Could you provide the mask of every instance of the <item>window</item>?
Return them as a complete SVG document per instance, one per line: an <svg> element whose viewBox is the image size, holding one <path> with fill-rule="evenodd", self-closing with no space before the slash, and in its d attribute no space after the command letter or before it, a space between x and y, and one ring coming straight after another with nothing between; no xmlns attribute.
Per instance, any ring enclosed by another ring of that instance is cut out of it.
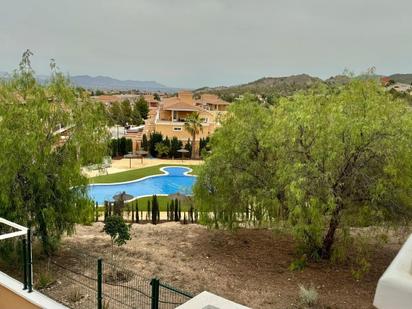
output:
<svg viewBox="0 0 412 309"><path fill-rule="evenodd" d="M183 129L180 127L173 127L173 131L180 131Z"/></svg>

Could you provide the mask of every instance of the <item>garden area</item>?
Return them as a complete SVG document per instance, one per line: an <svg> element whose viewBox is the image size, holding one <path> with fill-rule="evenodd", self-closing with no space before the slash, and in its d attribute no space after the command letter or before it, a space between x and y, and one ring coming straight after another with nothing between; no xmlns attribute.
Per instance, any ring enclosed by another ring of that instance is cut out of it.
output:
<svg viewBox="0 0 412 309"><path fill-rule="evenodd" d="M194 294L207 290L254 308L372 308L372 300L377 281L396 254L410 229L412 214L412 111L409 103L393 96L372 79L354 79L344 86L314 89L279 99L274 106L263 105L254 97L246 96L229 107L228 115L207 144L213 151L204 151L204 164L194 167L195 183L192 176L193 197L175 195L160 197L156 193L127 203L126 192L110 192L106 197L121 196L116 203L106 203L100 209L88 194L88 189L100 183L123 182L161 173L159 165L88 179L81 171L82 166L102 163L103 158L111 152L104 105L91 104L87 94L73 88L52 62L50 84L38 84L30 64L31 51L26 51L13 81L0 84L0 171L0 216L33 230L36 287L43 291L54 289L64 292L64 285L48 271L51 258L60 256L66 270L82 260L75 257L65 260L64 250L78 250L99 255L147 277L156 276ZM3 270L15 267L22 254L21 243L9 241L0 245L0 264ZM161 149L173 144L165 138L150 136L150 141L158 155ZM70 124L68 137L55 134L56 118L59 123ZM103 192L110 187L101 185ZM126 275L121 283L128 283Z"/></svg>
<svg viewBox="0 0 412 309"><path fill-rule="evenodd" d="M203 226L193 224L187 225L171 222L158 225L147 224L143 225L133 225L131 229L131 240L115 250L116 263L122 264L148 278L154 276L194 294L206 290L253 308L272 309L283 309L306 308L302 303L306 294L300 295L300 285L309 290L313 289L318 295L315 308L325 308L344 309L357 308L362 309L373 308L372 301L378 279L400 248L400 238L394 236L382 249L375 248L370 251L373 267L360 281L352 276L350 264L333 264L326 262L311 264L301 270L291 271L290 266L295 259L296 244L290 236L272 230L262 229L241 229L236 232L217 230L210 230ZM110 258L110 238L102 232L103 223L96 223L89 226L76 226L76 234L63 239L61 253L70 248L87 252L92 252L103 257ZM59 289L59 284L53 288ZM64 256L59 260L65 261Z"/></svg>

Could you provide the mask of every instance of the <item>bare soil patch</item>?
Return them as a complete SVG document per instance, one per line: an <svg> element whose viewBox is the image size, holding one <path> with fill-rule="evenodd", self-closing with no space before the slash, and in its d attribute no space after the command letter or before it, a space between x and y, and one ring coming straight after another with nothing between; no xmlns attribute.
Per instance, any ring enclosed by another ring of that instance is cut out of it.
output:
<svg viewBox="0 0 412 309"><path fill-rule="evenodd" d="M155 276L166 282L195 294L207 290L253 308L296 308L299 283L307 286L314 285L319 293L320 304L325 308L373 308L372 303L377 281L396 254L400 247L399 243L392 243L373 253L372 270L359 282L352 277L350 267L346 265L336 265L324 262L311 264L302 271L291 271L287 268L295 258L294 251L294 243L290 237L259 229L243 229L233 232L209 230L200 225L183 225L176 223L166 223L154 226L150 224L132 226L132 239L123 247L116 249L116 260L123 266L148 278ZM66 249L73 248L110 258L110 244L109 237L102 233L103 223L97 223L92 226L77 226L76 234L65 239L63 245Z"/></svg>

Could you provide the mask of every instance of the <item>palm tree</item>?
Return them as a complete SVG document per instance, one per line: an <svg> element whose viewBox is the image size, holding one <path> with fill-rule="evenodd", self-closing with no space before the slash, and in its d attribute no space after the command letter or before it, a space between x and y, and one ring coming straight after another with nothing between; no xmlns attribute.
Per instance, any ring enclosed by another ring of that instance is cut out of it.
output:
<svg viewBox="0 0 412 309"><path fill-rule="evenodd" d="M190 133L192 137L192 153L191 155L192 159L196 158L197 156L196 142L195 141L196 135L203 131L202 121L198 112L195 112L191 114L186 118L184 126L186 131Z"/></svg>

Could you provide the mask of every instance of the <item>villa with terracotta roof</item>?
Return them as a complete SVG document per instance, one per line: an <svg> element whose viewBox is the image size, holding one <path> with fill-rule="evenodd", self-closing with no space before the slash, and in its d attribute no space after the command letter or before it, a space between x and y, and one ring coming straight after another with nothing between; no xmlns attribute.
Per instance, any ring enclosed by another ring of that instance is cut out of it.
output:
<svg viewBox="0 0 412 309"><path fill-rule="evenodd" d="M183 128L187 117L192 113L198 113L203 122L203 132L200 132L197 138L204 138L213 133L213 132L219 124L219 117L226 109L228 103L219 99L217 96L209 95L204 95L198 100L193 99L193 95L192 92L186 91L180 91L177 96L164 99L161 103L158 109L152 126L150 127L151 131L159 132L170 138L176 136L179 140L186 141L190 138L190 134Z"/></svg>
<svg viewBox="0 0 412 309"><path fill-rule="evenodd" d="M184 129L185 119L192 113L198 112L203 123L203 132L197 135L197 143L202 138L206 137L213 133L220 124L219 119L225 112L229 104L214 95L206 94L202 95L200 99L196 100L193 97L193 93L188 91L181 91L176 96L162 99L155 113L151 113L145 124L144 133L148 135L153 132L158 132L170 138L177 137L180 141L186 142L192 136Z"/></svg>
<svg viewBox="0 0 412 309"><path fill-rule="evenodd" d="M227 107L231 104L212 94L202 94L199 99L194 99L191 91L179 91L177 96L162 98L160 102L155 100L153 96L149 95L144 96L149 106L149 113L143 128L136 128L127 130L126 137L132 139L133 145L133 150L139 150L142 139L144 133L148 136L153 132L157 132L170 139L176 137L185 144L191 138L191 134L185 130L184 126L186 118L192 113L198 113L203 123L203 131L196 135L197 144L201 138L205 138L213 133L220 124L220 118L226 113Z"/></svg>

